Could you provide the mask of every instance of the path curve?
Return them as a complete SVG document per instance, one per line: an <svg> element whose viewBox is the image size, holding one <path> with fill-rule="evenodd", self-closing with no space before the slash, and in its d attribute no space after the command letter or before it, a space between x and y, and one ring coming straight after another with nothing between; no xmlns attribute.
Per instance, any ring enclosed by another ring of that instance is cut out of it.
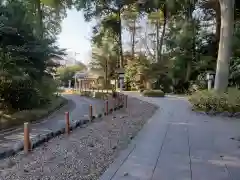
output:
<svg viewBox="0 0 240 180"><path fill-rule="evenodd" d="M67 99L69 103L65 106L53 113L49 116L45 118L40 122L31 124L31 138L32 138L40 134L45 134L48 132L65 126L65 111L69 111L70 113L70 118L71 122L85 118L87 118L89 110L89 105L91 104L99 107L103 106L102 100L92 99L84 97L77 95L70 94L68 95L63 95L63 97ZM12 147L18 142L23 139L23 126L11 131L0 132L0 153Z"/></svg>
<svg viewBox="0 0 240 180"><path fill-rule="evenodd" d="M240 180L240 121L237 119L232 119L225 117L212 117L191 111L191 106L186 98L169 96L162 98L154 98L144 97L135 92L124 92L126 94L157 105L160 107L157 111L134 139L126 150L121 153L115 161L103 175L99 180L134 180L138 179L145 180Z"/></svg>

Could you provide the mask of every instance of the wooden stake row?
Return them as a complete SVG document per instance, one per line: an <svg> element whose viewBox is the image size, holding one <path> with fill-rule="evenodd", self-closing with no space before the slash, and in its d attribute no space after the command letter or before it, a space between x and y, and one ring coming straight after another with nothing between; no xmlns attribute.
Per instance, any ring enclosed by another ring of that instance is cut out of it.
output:
<svg viewBox="0 0 240 180"><path fill-rule="evenodd" d="M24 123L24 152L27 153L31 150L30 130L30 126L28 122ZM127 108L128 97L127 95L119 94L118 92L116 99L114 99L113 108L113 110L120 106L124 106L122 107ZM68 136L70 133L70 116L69 112L66 112L65 115L66 125L65 130L65 132ZM109 102L107 99L104 103L105 109L104 107L105 111L104 114L107 116L109 113ZM93 119L93 107L91 104L89 107L89 120L92 121Z"/></svg>

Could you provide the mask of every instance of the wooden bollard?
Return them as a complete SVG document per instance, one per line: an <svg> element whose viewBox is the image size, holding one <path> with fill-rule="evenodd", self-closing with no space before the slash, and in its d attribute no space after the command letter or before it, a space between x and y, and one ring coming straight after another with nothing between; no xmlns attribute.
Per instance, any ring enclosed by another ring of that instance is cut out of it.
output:
<svg viewBox="0 0 240 180"><path fill-rule="evenodd" d="M115 102L115 108L118 108L118 93L116 93Z"/></svg>
<svg viewBox="0 0 240 180"><path fill-rule="evenodd" d="M129 96L125 95L125 108L127 108L128 104L127 105L128 101L128 97Z"/></svg>
<svg viewBox="0 0 240 180"><path fill-rule="evenodd" d="M93 117L93 108L91 104L89 107L89 120L92 121Z"/></svg>
<svg viewBox="0 0 240 180"><path fill-rule="evenodd" d="M119 108L118 107L118 99L116 95L115 102L114 101L115 105L115 109Z"/></svg>
<svg viewBox="0 0 240 180"><path fill-rule="evenodd" d="M115 98L112 98L112 102L111 100L112 104L111 102L112 106L112 111L114 111L115 107Z"/></svg>
<svg viewBox="0 0 240 180"><path fill-rule="evenodd" d="M93 108L93 116L95 116L95 118L96 118L98 114L97 113L97 105L94 105Z"/></svg>
<svg viewBox="0 0 240 180"><path fill-rule="evenodd" d="M106 100L105 109L105 113L107 116L109 111L108 104L108 100Z"/></svg>
<svg viewBox="0 0 240 180"><path fill-rule="evenodd" d="M24 152L27 153L30 151L30 144L31 146L30 142L30 138L29 123L27 122L25 123L24 124Z"/></svg>
<svg viewBox="0 0 240 180"><path fill-rule="evenodd" d="M120 101L120 93L117 93L117 106L119 109L120 104L121 106Z"/></svg>
<svg viewBox="0 0 240 180"><path fill-rule="evenodd" d="M119 94L119 103L120 107L122 104L122 99L121 101L122 96L123 95Z"/></svg>
<svg viewBox="0 0 240 180"><path fill-rule="evenodd" d="M121 105L122 107L124 103L123 98L124 97L121 93L120 99L121 103Z"/></svg>
<svg viewBox="0 0 240 180"><path fill-rule="evenodd" d="M67 112L65 113L66 121L66 125L65 130L66 134L70 134L70 123L69 112Z"/></svg>

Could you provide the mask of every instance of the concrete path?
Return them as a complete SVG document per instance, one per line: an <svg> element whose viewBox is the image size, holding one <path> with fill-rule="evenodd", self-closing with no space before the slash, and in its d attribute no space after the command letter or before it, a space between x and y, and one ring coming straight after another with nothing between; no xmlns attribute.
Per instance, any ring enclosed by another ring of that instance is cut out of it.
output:
<svg viewBox="0 0 240 180"><path fill-rule="evenodd" d="M88 116L89 110L89 105L91 104L98 107L98 112L102 108L103 104L101 100L90 99L88 98L82 97L78 95L62 95L69 100L69 106L63 107L63 109L58 110L42 121L31 125L31 138L35 138L34 137L39 135L39 134L43 135L52 130L59 129L65 126L65 110L70 112L70 118L71 122L85 118L85 120ZM5 131L7 132L0 131L0 153L12 147L18 142L23 139L23 126L12 131Z"/></svg>
<svg viewBox="0 0 240 180"><path fill-rule="evenodd" d="M127 149L120 153L119 157L115 161L102 176L100 180L240 180L240 143L237 138L240 136L240 120L227 118L211 117L205 115L192 112L189 104L185 98L180 98L168 96L164 98L147 98L139 96L137 93L128 94L149 102L157 104L160 108L153 116L134 139Z"/></svg>

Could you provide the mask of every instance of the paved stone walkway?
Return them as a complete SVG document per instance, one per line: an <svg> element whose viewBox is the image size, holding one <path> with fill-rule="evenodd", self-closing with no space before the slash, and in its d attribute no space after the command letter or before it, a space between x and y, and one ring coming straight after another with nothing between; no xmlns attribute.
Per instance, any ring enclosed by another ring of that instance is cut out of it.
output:
<svg viewBox="0 0 240 180"><path fill-rule="evenodd" d="M87 115L88 117L89 110L89 106L91 103L94 107L97 106L97 111L100 111L102 106L103 106L102 100L99 100L82 97L78 95L64 95L64 97L68 99L70 104L70 107L65 108L67 112L68 110L70 113L70 118L72 124L75 120L79 120L85 118L85 120ZM40 134L43 135L53 130L60 129L61 127L65 127L65 112L61 110L57 111L41 121L40 123L36 123L31 125L31 131L30 133L32 139ZM21 127L16 129L12 131L5 131L7 132L0 131L0 153L5 151L7 149L14 147L19 141L23 140L23 126Z"/></svg>
<svg viewBox="0 0 240 180"><path fill-rule="evenodd" d="M240 135L240 120L227 118L211 117L201 114L196 113L191 111L190 106L186 99L173 97L157 98L149 98L141 97L134 92L129 94L146 101L157 104L160 108L153 116L135 138L126 150L122 151L118 158L101 177L100 180L240 180L240 143L238 139Z"/></svg>

